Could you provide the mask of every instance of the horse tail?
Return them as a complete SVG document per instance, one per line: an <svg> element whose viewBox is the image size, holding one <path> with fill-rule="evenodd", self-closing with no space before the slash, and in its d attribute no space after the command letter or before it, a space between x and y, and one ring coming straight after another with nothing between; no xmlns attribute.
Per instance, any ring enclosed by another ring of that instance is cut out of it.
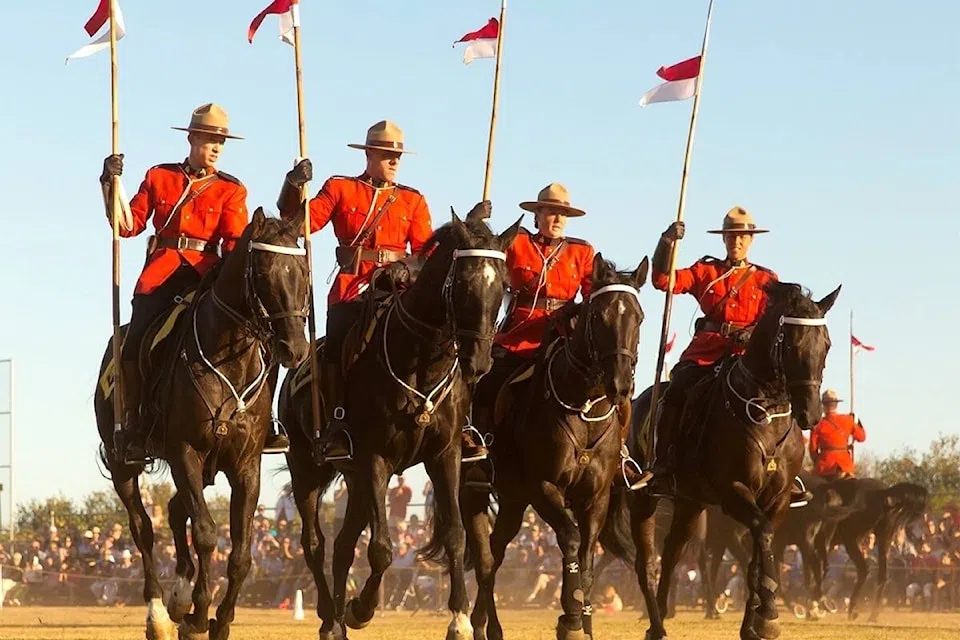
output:
<svg viewBox="0 0 960 640"><path fill-rule="evenodd" d="M615 487L611 491L607 517L601 529L599 536L599 541L605 550L632 566L635 562L636 556L636 548L633 541L631 525L631 515L627 488Z"/></svg>
<svg viewBox="0 0 960 640"><path fill-rule="evenodd" d="M447 535L450 529L451 523L446 515L441 509L434 509L432 515L432 529L430 538L426 545L416 550L417 555L424 561L435 561L442 564L447 564L447 560L444 548L444 541L443 536Z"/></svg>

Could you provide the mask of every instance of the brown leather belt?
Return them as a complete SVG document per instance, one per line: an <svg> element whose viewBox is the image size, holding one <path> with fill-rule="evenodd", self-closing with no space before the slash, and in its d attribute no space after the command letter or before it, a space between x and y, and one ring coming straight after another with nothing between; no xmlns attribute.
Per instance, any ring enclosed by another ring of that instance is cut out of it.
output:
<svg viewBox="0 0 960 640"><path fill-rule="evenodd" d="M157 248L175 249L179 251L188 250L218 254L218 243L202 240L181 235L173 238L165 237L161 237L157 239Z"/></svg>
<svg viewBox="0 0 960 640"><path fill-rule="evenodd" d="M534 298L526 296L522 296L517 299L517 307L531 308L547 310L549 312L553 312L565 306L569 301L561 298L541 297L536 298L536 302L534 305Z"/></svg>
<svg viewBox="0 0 960 640"><path fill-rule="evenodd" d="M747 331L751 329L750 325L746 325L733 323L719 323L701 318L695 322L695 328L697 332L703 331L717 333L727 337L740 332Z"/></svg>
<svg viewBox="0 0 960 640"><path fill-rule="evenodd" d="M335 252L337 261L343 273L357 273L360 262L374 262L379 266L398 261L406 257L406 253L402 251L397 251L385 249L372 249L344 246L337 246Z"/></svg>

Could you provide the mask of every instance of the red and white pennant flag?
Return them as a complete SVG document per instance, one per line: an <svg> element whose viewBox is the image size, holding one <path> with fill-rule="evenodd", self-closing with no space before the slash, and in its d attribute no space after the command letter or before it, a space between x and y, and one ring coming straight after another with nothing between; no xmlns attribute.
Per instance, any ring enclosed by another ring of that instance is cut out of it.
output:
<svg viewBox="0 0 960 640"><path fill-rule="evenodd" d="M256 32L259 28L266 16L271 14L279 16L279 31L281 40L292 46L294 45L294 27L300 27L299 4L297 0L274 0L253 19L248 29L248 42L252 44Z"/></svg>
<svg viewBox="0 0 960 640"><path fill-rule="evenodd" d="M66 58L65 65L72 59L87 57L110 47L109 21L110 13L110 5L112 1L115 23L116 41L122 39L126 34L122 13L117 0L99 0L99 4L94 13L86 23L84 29L91 38L107 24L107 29L103 35L77 50Z"/></svg>
<svg viewBox="0 0 960 640"><path fill-rule="evenodd" d="M500 27L499 22L496 18L490 18L487 24L480 29L466 34L454 43L454 45L464 42L470 43L464 48L463 63L468 64L475 59L480 58L492 58L496 56L497 47Z"/></svg>
<svg viewBox="0 0 960 640"><path fill-rule="evenodd" d="M871 352L875 350L875 346L868 345L862 342L855 336L851 334L851 343L855 350L862 350Z"/></svg>
<svg viewBox="0 0 960 640"><path fill-rule="evenodd" d="M666 82L654 87L641 97L640 106L661 102L678 101L688 99L695 95L697 79L700 73L701 63L701 56L697 56L668 67L662 67L655 73Z"/></svg>

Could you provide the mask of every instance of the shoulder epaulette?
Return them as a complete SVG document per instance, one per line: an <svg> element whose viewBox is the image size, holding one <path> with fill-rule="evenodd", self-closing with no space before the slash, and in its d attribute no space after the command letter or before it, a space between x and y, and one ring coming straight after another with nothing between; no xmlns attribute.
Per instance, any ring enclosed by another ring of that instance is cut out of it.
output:
<svg viewBox="0 0 960 640"><path fill-rule="evenodd" d="M232 175L218 170L217 174L220 178L227 181L238 185L243 186L241 181L236 177Z"/></svg>
<svg viewBox="0 0 960 640"><path fill-rule="evenodd" d="M527 229L525 227L521 226L518 231L518 235L521 234L526 234L527 236L531 236L535 234L533 234Z"/></svg>
<svg viewBox="0 0 960 640"><path fill-rule="evenodd" d="M399 189L412 192L419 195L423 195L418 190L412 187L403 184L397 183L395 183L395 186Z"/></svg>
<svg viewBox="0 0 960 640"><path fill-rule="evenodd" d="M771 275L776 276L776 273L772 270L768 268L761 265L750 263L759 270L767 273Z"/></svg>
<svg viewBox="0 0 960 640"><path fill-rule="evenodd" d="M572 244L578 245L591 246L588 241L580 238L572 237L565 237L564 239L567 243Z"/></svg>
<svg viewBox="0 0 960 640"><path fill-rule="evenodd" d="M174 171L182 171L181 167L179 163L161 163L153 166L151 169L162 169Z"/></svg>
<svg viewBox="0 0 960 640"><path fill-rule="evenodd" d="M328 178L328 180L349 180L358 181L358 179L354 176L337 175L333 175Z"/></svg>
<svg viewBox="0 0 960 640"><path fill-rule="evenodd" d="M699 260L699 262L710 263L723 262L723 260L714 256L706 255Z"/></svg>

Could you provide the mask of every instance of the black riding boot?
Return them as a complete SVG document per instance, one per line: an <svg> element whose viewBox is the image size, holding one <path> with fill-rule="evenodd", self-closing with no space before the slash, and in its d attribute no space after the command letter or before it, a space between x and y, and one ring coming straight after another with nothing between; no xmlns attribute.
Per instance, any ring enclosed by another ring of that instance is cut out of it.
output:
<svg viewBox="0 0 960 640"><path fill-rule="evenodd" d="M324 362L322 368L322 385L326 418L326 426L319 438L314 437L314 459L317 464L339 460L351 460L353 456L353 445L351 436L347 430L349 426L345 419L343 377L340 364Z"/></svg>
<svg viewBox="0 0 960 640"><path fill-rule="evenodd" d="M264 448L262 453L267 454L284 453L289 450L290 444L288 437L281 431L279 422L275 420L271 422L271 430L266 433Z"/></svg>
<svg viewBox="0 0 960 640"><path fill-rule="evenodd" d="M115 433L115 450L121 453L123 462L127 464L142 464L150 461L150 457L145 449L145 435L142 431L140 419L141 391L141 379L138 361L122 361L122 395L124 410L123 430L120 434L120 442L116 442L117 433Z"/></svg>
<svg viewBox="0 0 960 640"><path fill-rule="evenodd" d="M674 436L678 429L684 408L673 403L664 402L661 407L660 415L656 427L656 447L653 467L645 472L639 483L639 489L648 486L658 489L663 489L669 485L676 468L677 458L677 446Z"/></svg>

